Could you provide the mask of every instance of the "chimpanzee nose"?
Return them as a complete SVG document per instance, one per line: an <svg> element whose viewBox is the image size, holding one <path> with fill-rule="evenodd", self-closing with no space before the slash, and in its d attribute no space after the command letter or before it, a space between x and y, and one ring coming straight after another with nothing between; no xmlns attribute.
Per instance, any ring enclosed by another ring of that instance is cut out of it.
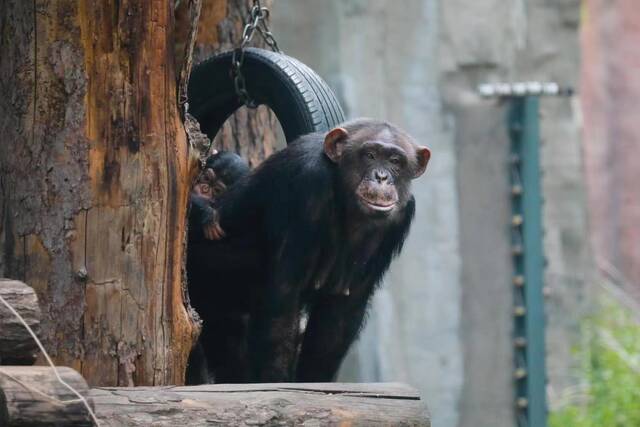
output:
<svg viewBox="0 0 640 427"><path fill-rule="evenodd" d="M388 179L388 173L384 171L380 170L376 170L374 173L376 179L380 184Z"/></svg>

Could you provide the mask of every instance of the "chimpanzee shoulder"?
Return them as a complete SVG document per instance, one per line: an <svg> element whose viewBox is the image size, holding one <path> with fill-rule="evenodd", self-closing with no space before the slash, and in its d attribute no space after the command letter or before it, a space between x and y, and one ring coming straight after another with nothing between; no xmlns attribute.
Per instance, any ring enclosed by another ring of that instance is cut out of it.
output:
<svg viewBox="0 0 640 427"><path fill-rule="evenodd" d="M333 166L323 153L323 133L314 133L303 136L289 144L286 148L271 155L246 178L230 189L220 200L220 222L223 228L232 232L240 227L254 226L256 221L269 221L268 231L277 233L286 227L290 219L299 220L308 214L308 201L317 199L311 195L322 194L324 199L333 194L332 183L335 172ZM325 200L323 205L332 201Z"/></svg>
<svg viewBox="0 0 640 427"><path fill-rule="evenodd" d="M299 179L304 179L301 183L307 185L312 184L309 179L305 179L304 175L314 179L321 179L320 185L331 179L333 174L332 163L325 157L323 149L323 140L324 134L320 133L313 133L301 137L293 142L285 149L275 153L264 162L258 169L256 175L256 179L262 179L264 174L280 176L284 179L294 180Z"/></svg>

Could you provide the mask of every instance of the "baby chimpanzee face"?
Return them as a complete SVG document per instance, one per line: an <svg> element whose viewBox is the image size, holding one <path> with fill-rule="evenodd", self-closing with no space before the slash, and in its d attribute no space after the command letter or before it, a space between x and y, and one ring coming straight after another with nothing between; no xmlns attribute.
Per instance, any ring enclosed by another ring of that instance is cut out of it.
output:
<svg viewBox="0 0 640 427"><path fill-rule="evenodd" d="M213 169L209 168L206 168L198 179L198 182L194 185L193 190L194 193L200 196L213 199L219 196L226 191L227 187L223 181L217 177Z"/></svg>
<svg viewBox="0 0 640 427"><path fill-rule="evenodd" d="M214 199L224 193L228 187L249 174L250 170L249 166L245 160L235 153L226 151L215 151L206 161L205 169L194 186L192 191L197 195L209 198Z"/></svg>

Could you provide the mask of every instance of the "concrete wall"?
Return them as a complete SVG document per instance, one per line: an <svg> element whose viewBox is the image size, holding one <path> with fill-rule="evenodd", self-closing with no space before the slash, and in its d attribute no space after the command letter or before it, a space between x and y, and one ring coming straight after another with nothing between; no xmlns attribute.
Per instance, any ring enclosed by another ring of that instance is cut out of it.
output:
<svg viewBox="0 0 640 427"><path fill-rule="evenodd" d="M435 426L514 426L512 379L512 298L508 232L509 208L505 122L506 104L479 99L474 89L481 82L528 79L553 80L575 85L578 68L577 1L427 0L386 1L382 0L278 0L273 7L274 33L284 50L317 70L340 95L349 117L372 116L394 121L433 149L433 157L426 175L414 183L418 211L409 241L375 298L367 326L342 368L341 379L363 381L404 381L419 388L431 407ZM548 300L550 391L571 383L569 350L576 337L576 317L581 312L588 260L578 127L572 100L551 99L543 101L543 151L546 237L544 245L550 260L547 278L551 292Z"/></svg>

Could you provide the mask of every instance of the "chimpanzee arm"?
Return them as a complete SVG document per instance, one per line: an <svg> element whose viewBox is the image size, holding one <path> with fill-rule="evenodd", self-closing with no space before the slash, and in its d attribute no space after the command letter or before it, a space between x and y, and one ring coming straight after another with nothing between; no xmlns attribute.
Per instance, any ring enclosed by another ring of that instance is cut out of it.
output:
<svg viewBox="0 0 640 427"><path fill-rule="evenodd" d="M356 339L363 324L369 299L363 297L336 295L327 295L320 298L316 303L310 315L305 334L299 359L295 381L300 382L333 382L341 363L352 342Z"/></svg>
<svg viewBox="0 0 640 427"><path fill-rule="evenodd" d="M266 246L273 249L268 253L268 280L265 290L265 298L253 319L251 354L255 356L254 365L257 380L263 382L285 382L294 380L294 371L299 341L299 327L301 304L301 292L308 287L310 260L316 257L318 248L313 245L318 239L317 234L328 234L328 223L315 223L306 206L298 206L285 197L296 194L296 186L292 184L279 200L283 203L273 203L265 218L267 231L266 236L270 243Z"/></svg>
<svg viewBox="0 0 640 427"><path fill-rule="evenodd" d="M291 281L291 276L285 270L274 267L273 257L270 266L273 273L268 275L269 281L265 284L267 289L262 300L252 317L251 333L249 346L254 370L254 378L260 382L291 382L294 378L294 369L299 332L300 302L300 284Z"/></svg>
<svg viewBox="0 0 640 427"><path fill-rule="evenodd" d="M307 239L308 235L314 233L314 227L310 227L303 216L294 214L292 223L285 225L287 214L276 218L277 214L274 210L273 216L269 215L267 220L273 230L281 230L280 234L274 233L269 236L274 244L268 246L275 249L268 256L268 280L265 284L264 298L253 318L250 350L254 358L255 378L261 382L290 382L294 380L294 372L297 353L301 304L301 293L305 286L305 259L313 253L312 240Z"/></svg>
<svg viewBox="0 0 640 427"><path fill-rule="evenodd" d="M349 295L324 295L319 297L311 309L297 368L296 381L303 382L329 382L334 380L343 359L352 342L356 339L365 319L369 300L388 268L394 256L399 253L407 236L415 210L415 202L412 196L407 205L401 222L391 227L386 233L378 250L367 264L358 283L352 283L350 287L351 291Z"/></svg>
<svg viewBox="0 0 640 427"><path fill-rule="evenodd" d="M254 370L254 378L259 382L292 382L294 378L294 369L299 330L299 296L290 295L282 299L288 303L277 306L262 306L254 314L252 320L250 342L249 346ZM290 287L290 290L296 291L295 287Z"/></svg>
<svg viewBox="0 0 640 427"><path fill-rule="evenodd" d="M212 221L214 212L211 199L198 195L192 194L190 197L189 226L189 227L200 228Z"/></svg>

